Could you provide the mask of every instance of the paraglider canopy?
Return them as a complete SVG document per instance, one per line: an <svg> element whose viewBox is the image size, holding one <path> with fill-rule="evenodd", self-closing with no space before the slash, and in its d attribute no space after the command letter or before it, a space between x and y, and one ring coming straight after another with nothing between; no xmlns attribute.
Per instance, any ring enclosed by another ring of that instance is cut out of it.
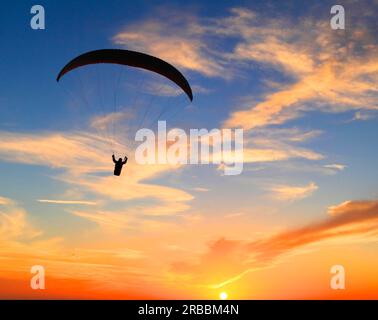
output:
<svg viewBox="0 0 378 320"><path fill-rule="evenodd" d="M104 49L87 52L75 58L65 65L57 77L57 81L59 81L61 77L72 70L86 65L104 63L117 64L139 68L151 71L161 75L167 78L173 82L183 90L191 101L193 100L192 90L188 82L179 70L167 62L156 57L139 52L119 49Z"/></svg>

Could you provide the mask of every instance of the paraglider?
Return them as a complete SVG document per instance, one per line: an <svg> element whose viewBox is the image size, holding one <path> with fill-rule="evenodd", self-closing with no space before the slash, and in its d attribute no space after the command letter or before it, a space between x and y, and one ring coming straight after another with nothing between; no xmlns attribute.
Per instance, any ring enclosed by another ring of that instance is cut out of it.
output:
<svg viewBox="0 0 378 320"><path fill-rule="evenodd" d="M59 83L60 78L69 72L77 68L91 64L106 63L118 64L133 67L145 69L159 74L169 79L181 88L192 102L193 98L192 90L188 82L181 72L177 70L174 66L156 57L139 52L119 49L103 49L87 52L75 58L65 65L58 75L57 80Z"/></svg>
<svg viewBox="0 0 378 320"><path fill-rule="evenodd" d="M120 176L123 166L124 165L126 164L128 160L127 156L125 156L124 160L121 158L120 157L117 161L115 158L114 154L113 153L112 157L114 164L115 162L114 175L116 176Z"/></svg>
<svg viewBox="0 0 378 320"><path fill-rule="evenodd" d="M130 67L138 68L153 72L168 79L179 87L192 102L193 96L192 90L187 80L179 70L167 62L159 58L143 53L134 51L118 49L102 49L85 53L73 59L64 66L59 73L56 80L59 82L64 75L76 69L90 65L101 64L115 64ZM113 151L113 161L115 164L114 175L119 176L121 173L123 165L125 165L127 161L127 157L116 160Z"/></svg>

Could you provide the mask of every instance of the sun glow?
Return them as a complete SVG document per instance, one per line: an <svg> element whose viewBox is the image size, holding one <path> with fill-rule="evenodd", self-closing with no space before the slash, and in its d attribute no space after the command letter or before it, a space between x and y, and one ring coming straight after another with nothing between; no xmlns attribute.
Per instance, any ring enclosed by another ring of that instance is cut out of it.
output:
<svg viewBox="0 0 378 320"><path fill-rule="evenodd" d="M221 292L219 296L221 300L226 300L228 298L228 294L225 292Z"/></svg>

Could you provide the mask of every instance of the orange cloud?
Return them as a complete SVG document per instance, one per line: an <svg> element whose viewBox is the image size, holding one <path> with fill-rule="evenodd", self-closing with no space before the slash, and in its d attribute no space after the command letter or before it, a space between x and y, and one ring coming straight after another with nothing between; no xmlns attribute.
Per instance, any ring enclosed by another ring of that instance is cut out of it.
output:
<svg viewBox="0 0 378 320"><path fill-rule="evenodd" d="M125 46L130 49L139 49L160 57L180 68L196 71L202 73L207 76L222 76L223 70L223 66L207 55L208 47L206 43L202 38L200 34L196 33L192 26L195 22L193 17L184 18L177 21L171 17L165 23L163 19L156 20L152 19L139 24L131 25L126 28L113 37L113 41L117 44Z"/></svg>
<svg viewBox="0 0 378 320"><path fill-rule="evenodd" d="M374 240L378 235L378 201L349 201L330 209L331 216L323 221L299 228L281 232L277 234L261 240L247 241L229 240L222 238L210 244L207 252L199 258L199 263L180 261L172 263L172 271L176 273L190 275L195 283L211 288L219 288L240 279L248 273L259 269L273 266L280 258L300 252L307 246L326 241L345 239L353 237L361 237L365 240L371 236Z"/></svg>
<svg viewBox="0 0 378 320"><path fill-rule="evenodd" d="M325 112L343 112L347 110L363 109L370 110L378 108L371 94L377 91L374 87L372 79L377 76L377 58L378 45L371 44L369 50L357 53L358 46L365 42L365 39L370 37L371 30L363 30L361 34L352 34L348 43L333 32L326 23L306 20L300 28L285 28L286 31L281 34L277 32L277 21L267 21L258 33L242 34L243 40L234 50L233 57L237 59L254 61L273 66L293 77L292 84L281 88L276 88L275 92L266 95L265 100L246 109L233 112L230 117L225 123L226 126L237 127L241 126L246 129L281 124L298 117L304 112L311 109L316 109ZM282 29L288 22L279 20ZM308 37L304 38L307 29Z"/></svg>

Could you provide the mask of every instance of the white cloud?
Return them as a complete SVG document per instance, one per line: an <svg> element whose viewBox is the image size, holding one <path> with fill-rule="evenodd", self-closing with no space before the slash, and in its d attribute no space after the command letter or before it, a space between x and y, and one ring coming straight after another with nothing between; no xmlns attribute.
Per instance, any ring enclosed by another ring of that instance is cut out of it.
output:
<svg viewBox="0 0 378 320"><path fill-rule="evenodd" d="M14 202L10 199L5 197L1 197L0 195L0 205L6 206L7 205L12 205L13 203Z"/></svg>
<svg viewBox="0 0 378 320"><path fill-rule="evenodd" d="M26 212L18 206L16 202L8 198L0 197L0 238L4 241L12 241L16 239L32 239L37 237L41 235L41 232L32 227L28 221Z"/></svg>
<svg viewBox="0 0 378 320"><path fill-rule="evenodd" d="M369 120L373 118L374 118L374 114L366 112L357 111L356 113L355 111L354 117L350 120L353 121L364 121Z"/></svg>
<svg viewBox="0 0 378 320"><path fill-rule="evenodd" d="M37 201L41 203L55 204L70 205L96 205L97 203L92 201L74 200L62 200L44 199L38 199Z"/></svg>
<svg viewBox="0 0 378 320"><path fill-rule="evenodd" d="M194 191L201 192L206 192L210 191L210 189L201 187L196 187L191 189Z"/></svg>
<svg viewBox="0 0 378 320"><path fill-rule="evenodd" d="M328 165L324 165L324 168L338 170L336 171L341 171L345 169L347 166L343 164L326 164Z"/></svg>
<svg viewBox="0 0 378 320"><path fill-rule="evenodd" d="M272 193L273 197L278 200L287 201L293 201L302 199L308 197L314 193L318 188L318 187L314 182L310 182L308 185L302 186L280 185L276 185L269 188L269 189Z"/></svg>

